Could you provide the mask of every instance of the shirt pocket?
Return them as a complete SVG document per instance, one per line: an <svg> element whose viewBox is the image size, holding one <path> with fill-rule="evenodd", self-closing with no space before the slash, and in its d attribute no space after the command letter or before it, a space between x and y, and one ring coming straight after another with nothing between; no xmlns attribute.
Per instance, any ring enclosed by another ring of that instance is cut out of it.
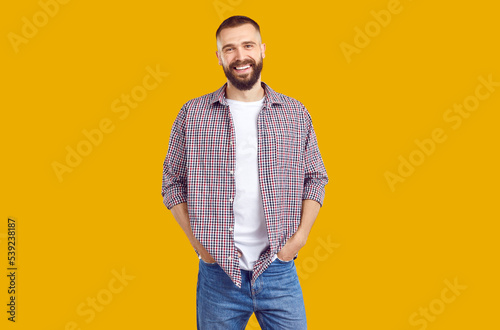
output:
<svg viewBox="0 0 500 330"><path fill-rule="evenodd" d="M298 134L288 130L282 130L284 131L275 132L276 144L276 152L277 166L281 168L295 170L299 170L301 167L301 147L300 140Z"/></svg>

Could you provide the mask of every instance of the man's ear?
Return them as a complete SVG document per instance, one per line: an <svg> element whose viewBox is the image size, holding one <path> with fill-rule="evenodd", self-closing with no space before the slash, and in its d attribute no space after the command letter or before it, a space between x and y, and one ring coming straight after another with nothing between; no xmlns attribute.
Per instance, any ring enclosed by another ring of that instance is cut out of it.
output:
<svg viewBox="0 0 500 330"><path fill-rule="evenodd" d="M262 58L266 57L265 56L266 45L267 44L263 43L261 45L261 50Z"/></svg>
<svg viewBox="0 0 500 330"><path fill-rule="evenodd" d="M215 52L218 59L218 64L221 65L222 65L219 53L217 50L216 52Z"/></svg>

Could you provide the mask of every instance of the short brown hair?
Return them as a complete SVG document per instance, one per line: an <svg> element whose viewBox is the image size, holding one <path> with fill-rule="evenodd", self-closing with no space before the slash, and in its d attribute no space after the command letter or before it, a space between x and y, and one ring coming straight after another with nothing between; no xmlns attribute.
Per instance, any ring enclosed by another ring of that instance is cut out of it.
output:
<svg viewBox="0 0 500 330"><path fill-rule="evenodd" d="M216 32L216 39L217 39L221 31L226 28L238 27L244 24L252 24L260 35L260 28L258 24L255 21L248 17L244 16L231 16L222 22Z"/></svg>

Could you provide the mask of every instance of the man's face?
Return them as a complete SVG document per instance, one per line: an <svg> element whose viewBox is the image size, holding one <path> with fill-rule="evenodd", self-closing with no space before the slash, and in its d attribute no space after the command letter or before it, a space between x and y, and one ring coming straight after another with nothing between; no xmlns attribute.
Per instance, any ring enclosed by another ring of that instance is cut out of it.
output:
<svg viewBox="0 0 500 330"><path fill-rule="evenodd" d="M217 56L219 61L219 65L222 65L224 72L230 83L240 90L249 90L259 81L265 55L265 44L261 44L260 36L256 29L250 24L246 24L232 28L227 28L222 30L219 35Z"/></svg>

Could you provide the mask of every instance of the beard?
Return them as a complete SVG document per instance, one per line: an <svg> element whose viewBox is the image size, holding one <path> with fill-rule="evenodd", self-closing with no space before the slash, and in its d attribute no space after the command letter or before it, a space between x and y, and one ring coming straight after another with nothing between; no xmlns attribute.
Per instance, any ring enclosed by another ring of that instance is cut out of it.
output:
<svg viewBox="0 0 500 330"><path fill-rule="evenodd" d="M263 60L262 55L258 64L253 59L249 59L244 61L236 61L232 63L228 66L223 66L224 72L229 82L239 90L243 91L245 90L249 90L256 84L259 79L263 66ZM246 66L247 65L251 65L251 73L240 74L233 68L236 67Z"/></svg>

